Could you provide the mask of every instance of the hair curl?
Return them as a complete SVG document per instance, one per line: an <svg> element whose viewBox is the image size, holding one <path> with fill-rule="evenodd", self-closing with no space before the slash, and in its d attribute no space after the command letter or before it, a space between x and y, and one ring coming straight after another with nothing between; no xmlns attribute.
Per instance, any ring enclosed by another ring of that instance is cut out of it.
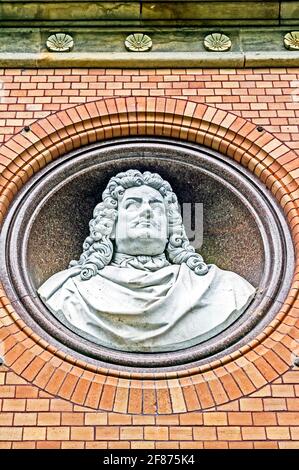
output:
<svg viewBox="0 0 299 470"><path fill-rule="evenodd" d="M199 255L191 245L186 235L182 220L176 195L167 181L163 180L159 174L147 171L143 173L137 170L127 170L129 171L119 173L115 176L111 178L102 196L103 201L94 207L93 218L89 223L90 233L83 243L83 252L78 261L74 260L70 261L70 267L75 266L81 266L81 279L85 280L89 279L110 263L112 259L114 248L110 237L117 218L118 210L118 202L123 196L126 189L146 185L158 190L164 199L168 221L169 238L165 253L168 261L174 264L185 264L198 275L205 275L208 271L208 266L204 263L203 258Z"/></svg>

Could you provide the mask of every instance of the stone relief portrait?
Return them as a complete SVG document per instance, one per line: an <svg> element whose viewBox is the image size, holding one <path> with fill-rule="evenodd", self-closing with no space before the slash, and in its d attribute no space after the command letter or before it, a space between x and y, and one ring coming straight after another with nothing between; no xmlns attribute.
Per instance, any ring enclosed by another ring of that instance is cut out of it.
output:
<svg viewBox="0 0 299 470"><path fill-rule="evenodd" d="M83 244L83 251L78 261L71 261L68 269L52 275L38 290L39 296L50 311L68 326L86 335L96 342L109 348L126 351L141 352L175 351L195 344L223 330L244 312L254 298L257 289L235 272L222 270L214 264L207 264L190 243L186 234L177 197L169 183L156 173L127 170L111 178L102 196L102 201L94 207L93 217L89 224L90 232Z"/></svg>

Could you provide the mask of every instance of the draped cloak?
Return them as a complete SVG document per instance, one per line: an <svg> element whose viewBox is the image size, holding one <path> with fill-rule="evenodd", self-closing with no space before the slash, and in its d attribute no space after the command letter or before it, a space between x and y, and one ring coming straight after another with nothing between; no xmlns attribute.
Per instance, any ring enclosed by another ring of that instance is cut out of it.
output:
<svg viewBox="0 0 299 470"><path fill-rule="evenodd" d="M127 351L174 351L197 343L207 337L215 335L243 313L253 298L256 290L250 283L236 273L222 270L215 265L209 265L208 274L201 276L195 274L186 264L166 266L153 272L144 271L131 267L107 266L89 280L80 279L80 267L73 267L53 275L38 290L39 295L50 311L71 326L75 327L75 331L84 333L98 343L111 348Z"/></svg>

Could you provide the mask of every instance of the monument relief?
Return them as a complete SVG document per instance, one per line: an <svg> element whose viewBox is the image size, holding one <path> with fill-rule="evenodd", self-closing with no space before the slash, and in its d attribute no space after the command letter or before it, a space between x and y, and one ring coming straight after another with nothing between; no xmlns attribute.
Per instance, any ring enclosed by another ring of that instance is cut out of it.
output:
<svg viewBox="0 0 299 470"><path fill-rule="evenodd" d="M89 335L96 342L113 349L138 352L175 351L197 343L223 329L244 312L254 297L256 290L250 283L236 273L222 270L215 265L207 265L191 245L187 237L180 212L177 198L169 183L156 173L128 170L111 178L103 194L102 201L94 209L93 218L90 222L90 233L83 245L83 252L78 261L71 261L69 268L50 277L38 290L41 299L52 313L62 319L65 324Z"/></svg>

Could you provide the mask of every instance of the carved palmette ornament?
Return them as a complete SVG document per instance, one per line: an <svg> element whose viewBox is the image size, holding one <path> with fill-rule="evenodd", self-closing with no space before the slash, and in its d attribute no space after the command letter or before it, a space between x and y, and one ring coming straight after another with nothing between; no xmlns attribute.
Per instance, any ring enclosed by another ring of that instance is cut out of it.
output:
<svg viewBox="0 0 299 470"><path fill-rule="evenodd" d="M299 31L293 31L295 32L290 32L285 35L284 38L284 44L285 48L294 51L298 51L299 49Z"/></svg>
<svg viewBox="0 0 299 470"><path fill-rule="evenodd" d="M57 33L49 36L46 42L46 46L49 51L54 52L67 52L71 51L74 46L74 42L73 38L69 35L64 33Z"/></svg>
<svg viewBox="0 0 299 470"><path fill-rule="evenodd" d="M221 33L214 33L207 35L204 39L204 46L206 50L214 52L224 52L230 50L230 49L232 45L231 41L229 37Z"/></svg>
<svg viewBox="0 0 299 470"><path fill-rule="evenodd" d="M149 51L152 47L152 42L151 38L147 35L142 33L136 33L128 36L125 41L125 46L128 51L133 52L142 52Z"/></svg>

